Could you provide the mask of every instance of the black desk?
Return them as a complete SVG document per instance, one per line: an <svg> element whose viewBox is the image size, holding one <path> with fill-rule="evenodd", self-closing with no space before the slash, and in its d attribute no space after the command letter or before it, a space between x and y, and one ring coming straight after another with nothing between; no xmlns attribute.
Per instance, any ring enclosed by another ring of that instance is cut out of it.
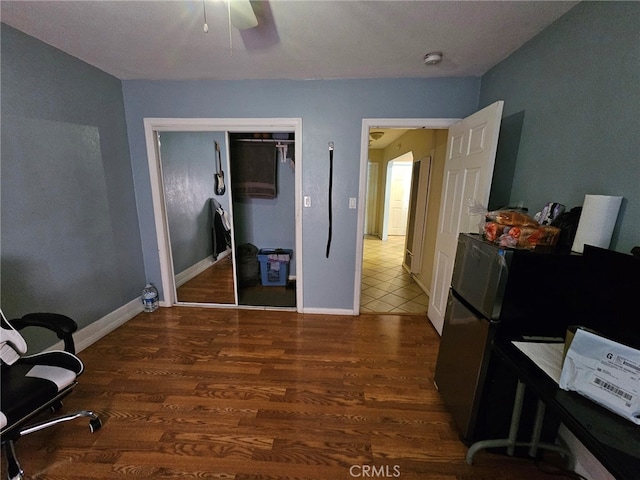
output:
<svg viewBox="0 0 640 480"><path fill-rule="evenodd" d="M640 427L576 393L561 390L555 381L544 372L526 355L510 341L505 339L495 339L492 347L498 358L513 370L524 385L536 394L549 410L553 411L564 424L602 464L617 480L637 480L640 476Z"/></svg>

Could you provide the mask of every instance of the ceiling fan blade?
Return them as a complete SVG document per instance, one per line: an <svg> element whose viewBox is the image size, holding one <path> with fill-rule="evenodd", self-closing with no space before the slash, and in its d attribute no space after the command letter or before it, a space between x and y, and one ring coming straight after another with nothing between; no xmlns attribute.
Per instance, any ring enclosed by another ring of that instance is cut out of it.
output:
<svg viewBox="0 0 640 480"><path fill-rule="evenodd" d="M249 0L228 0L229 4L231 24L236 28L240 30L245 30L258 26L258 21Z"/></svg>
<svg viewBox="0 0 640 480"><path fill-rule="evenodd" d="M279 35L275 23L269 0L252 0L251 5L259 23L256 27L239 31L246 50L265 50L277 45L280 41Z"/></svg>

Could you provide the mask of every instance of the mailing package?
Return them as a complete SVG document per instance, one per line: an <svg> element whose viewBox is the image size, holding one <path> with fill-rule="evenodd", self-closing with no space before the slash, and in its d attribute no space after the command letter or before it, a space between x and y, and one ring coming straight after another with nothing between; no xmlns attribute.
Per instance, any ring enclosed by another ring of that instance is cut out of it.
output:
<svg viewBox="0 0 640 480"><path fill-rule="evenodd" d="M640 350L626 346L582 329L578 329L567 352L560 378L560 389L575 391L640 426Z"/></svg>

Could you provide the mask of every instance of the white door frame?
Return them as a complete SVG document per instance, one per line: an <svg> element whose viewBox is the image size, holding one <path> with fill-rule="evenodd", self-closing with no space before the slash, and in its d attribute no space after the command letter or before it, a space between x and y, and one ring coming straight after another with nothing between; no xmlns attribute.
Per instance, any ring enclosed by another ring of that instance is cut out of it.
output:
<svg viewBox="0 0 640 480"><path fill-rule="evenodd" d="M365 224L364 234L380 234L377 224L378 211L377 207L378 203L378 189L379 167L378 162L367 161L367 186L365 212ZM372 228L376 230L372 232Z"/></svg>
<svg viewBox="0 0 640 480"><path fill-rule="evenodd" d="M362 120L361 139L359 194L357 228L356 258L354 284L354 298L353 307L354 315L359 315L360 311L361 283L364 240L364 222L366 198L367 170L369 143L369 133L371 128L443 129L447 129L453 124L460 120L460 118L372 118L366 118Z"/></svg>
<svg viewBox="0 0 640 480"><path fill-rule="evenodd" d="M303 312L302 219L302 206L300 201L302 188L302 118L144 118L144 126L155 224L160 265L162 287L164 296L161 306L173 306L176 302L175 285L167 220L164 205L164 195L160 161L158 156L155 132L170 131L181 131L252 132L271 132L294 131L296 145L295 152L295 236L296 254L294 258L296 269L296 311Z"/></svg>

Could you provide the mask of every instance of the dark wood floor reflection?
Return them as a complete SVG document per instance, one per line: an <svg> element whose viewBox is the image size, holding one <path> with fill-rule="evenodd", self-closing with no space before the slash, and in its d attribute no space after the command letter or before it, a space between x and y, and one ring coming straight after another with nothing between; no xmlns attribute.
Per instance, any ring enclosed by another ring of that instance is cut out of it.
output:
<svg viewBox="0 0 640 480"><path fill-rule="evenodd" d="M228 255L177 288L177 300L184 303L217 304L228 304L235 305L236 301L232 257ZM264 286L259 282L248 285L243 285L238 288L238 305L251 306L287 307L295 308L296 304L296 286L295 281L289 281L286 286Z"/></svg>
<svg viewBox="0 0 640 480"><path fill-rule="evenodd" d="M177 288L177 298L179 302L207 303L228 304L235 304L235 289L232 258L230 254L223 258L184 284Z"/></svg>
<svg viewBox="0 0 640 480"><path fill-rule="evenodd" d="M248 310L175 307L140 315L80 353L86 368L75 391L65 402L64 410L91 408L102 416L104 428L92 435L84 421L71 422L21 439L16 447L29 479L306 479L327 480L363 478L363 466L374 466L389 478L446 480L517 479L537 480L550 478L539 472L531 462L480 452L473 467L464 462L466 447L458 440L452 421L432 383L439 340L425 316L395 315L330 316Z"/></svg>

